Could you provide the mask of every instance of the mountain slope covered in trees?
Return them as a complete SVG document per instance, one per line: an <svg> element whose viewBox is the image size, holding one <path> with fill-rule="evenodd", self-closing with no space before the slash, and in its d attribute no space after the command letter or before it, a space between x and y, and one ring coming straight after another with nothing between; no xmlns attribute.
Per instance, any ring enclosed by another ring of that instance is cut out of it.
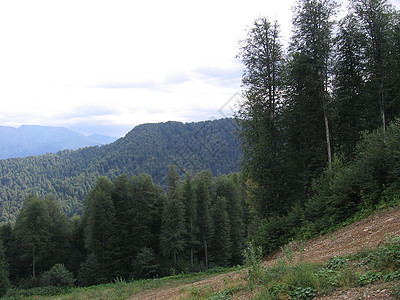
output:
<svg viewBox="0 0 400 300"><path fill-rule="evenodd" d="M179 173L194 173L208 168L213 174L226 174L238 170L241 153L238 139L235 135L236 127L234 119L223 119L219 120L185 124L178 122L171 122L156 124L146 124L137 126L124 137L111 144L98 147L89 147L74 151L67 150L52 154L22 158L0 160L0 222L13 221L26 196L31 193L41 196L52 194L62 202L63 209L70 215L81 213L82 201L88 191L94 184L97 177L104 176L113 179L122 174L130 176L147 173L151 175L155 183L166 186L165 178L169 164L174 164L180 167Z"/></svg>
<svg viewBox="0 0 400 300"><path fill-rule="evenodd" d="M116 138L95 134L90 136L86 136L63 127L40 126L34 125L23 125L17 128L6 126L0 126L0 159L3 159L19 157L25 157L33 155L39 155L47 153L55 153L62 150L69 149L75 150L81 148L89 146L97 146L110 143L116 140Z"/></svg>

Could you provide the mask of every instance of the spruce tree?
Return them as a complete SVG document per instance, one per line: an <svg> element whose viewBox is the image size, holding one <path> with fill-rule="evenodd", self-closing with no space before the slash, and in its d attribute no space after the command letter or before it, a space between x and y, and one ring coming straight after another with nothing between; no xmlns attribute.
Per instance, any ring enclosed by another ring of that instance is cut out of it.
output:
<svg viewBox="0 0 400 300"><path fill-rule="evenodd" d="M190 263L193 268L194 264L194 253L196 248L199 244L199 240L197 238L198 231L197 220L197 204L194 184L193 184L192 180L188 174L186 174L185 179L182 185L182 199L184 204L185 210L186 235L186 244L190 251Z"/></svg>
<svg viewBox="0 0 400 300"><path fill-rule="evenodd" d="M337 4L332 0L299 0L294 9L293 23L294 29L289 51L290 61L289 61L287 82L288 86L285 108L285 123L287 137L288 163L291 170L291 203L295 202L300 198L305 198L309 191L313 177L322 172L323 168L331 163L332 154L329 121L330 112L328 105L330 101L330 87L329 83L333 28L334 23L332 19L335 15Z"/></svg>
<svg viewBox="0 0 400 300"><path fill-rule="evenodd" d="M253 27L248 32L247 38L241 42L241 50L238 56L244 66L244 71L242 80L244 89L243 94L244 100L237 115L237 121L240 127L239 137L242 143L244 170L249 178L256 183L257 188L253 190L258 212L261 217L283 211L285 202L284 159L282 155L284 142L281 133L281 120L280 111L282 100L283 84L282 80L283 68L283 59L279 37L279 26L277 22L272 23L265 18L260 18L254 21Z"/></svg>
<svg viewBox="0 0 400 300"><path fill-rule="evenodd" d="M197 211L197 224L199 231L198 238L200 242L200 247L203 251L204 255L204 260L206 268L210 267L209 266L209 249L211 245L211 241L213 236L213 225L210 208L211 208L211 195L210 195L212 175L210 171L203 171L196 175L195 179L196 187Z"/></svg>
<svg viewBox="0 0 400 300"><path fill-rule="evenodd" d="M242 252L244 248L245 240L245 232L243 204L245 198L244 191L244 187L238 174L234 173L229 176L223 175L216 177L215 181L216 197L225 198L226 202L226 210L228 215L230 232L231 250L231 264L236 265L242 263Z"/></svg>
<svg viewBox="0 0 400 300"><path fill-rule="evenodd" d="M231 252L230 224L227 210L226 199L223 197L218 197L214 205L212 214L214 227L214 233L212 247L213 258L216 265L223 266L228 266L232 257Z"/></svg>
<svg viewBox="0 0 400 300"><path fill-rule="evenodd" d="M392 39L391 33L393 29L395 20L394 10L387 0L351 0L351 6L360 25L360 30L366 40L363 51L366 70L367 86L368 88L364 94L371 111L370 119L370 123L373 127L367 129L374 129L379 126L385 134L387 121L393 119L399 111L395 109L388 117L388 107L395 108L397 104L393 100L388 98L389 91L393 83L390 76L394 75L390 71L391 67L389 64L391 54L394 50L391 43Z"/></svg>
<svg viewBox="0 0 400 300"><path fill-rule="evenodd" d="M174 266L176 266L178 254L184 249L185 243L184 237L185 235L185 218L184 209L181 196L178 190L178 178L177 171L175 166L170 166L167 179L168 183L167 190L167 196L162 217L162 227L160 239L162 248L164 255L171 255L173 258Z"/></svg>
<svg viewBox="0 0 400 300"><path fill-rule="evenodd" d="M131 246L134 242L134 237L132 234L132 215L133 203L129 189L128 179L126 175L121 175L114 180L113 183L111 195L115 210L116 227L115 256L115 263L118 267L119 276L126 278L129 274L131 270L131 264L135 257L132 252Z"/></svg>
<svg viewBox="0 0 400 300"><path fill-rule="evenodd" d="M101 177L98 178L94 187L88 194L85 200L85 233L86 245L90 260L86 261L95 265L91 266L87 265L87 269L95 271L101 270L100 273L90 274L95 282L92 283L102 283L112 280L116 275L116 267L114 264L116 241L116 225L115 208L111 198L112 184L107 178Z"/></svg>
<svg viewBox="0 0 400 300"><path fill-rule="evenodd" d="M365 77L364 69L363 48L366 42L365 38L360 30L360 24L353 14L349 14L340 21L338 34L336 38L336 56L334 84L334 91L333 104L335 113L334 116L333 136L334 144L340 152L351 158L362 131L370 127L370 119L368 109L369 106L364 97L365 90L364 75Z"/></svg>

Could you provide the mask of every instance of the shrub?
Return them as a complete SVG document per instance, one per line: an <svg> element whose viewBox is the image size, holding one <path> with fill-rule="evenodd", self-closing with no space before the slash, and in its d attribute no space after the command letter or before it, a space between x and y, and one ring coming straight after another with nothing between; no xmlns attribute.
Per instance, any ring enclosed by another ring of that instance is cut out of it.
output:
<svg viewBox="0 0 400 300"><path fill-rule="evenodd" d="M261 281L264 275L264 269L262 263L262 249L263 248L254 246L252 243L249 243L245 249L244 248L243 253L245 264L245 266L248 267L248 275L246 279L251 283L249 284L259 284Z"/></svg>
<svg viewBox="0 0 400 300"><path fill-rule="evenodd" d="M360 276L358 280L358 284L361 286L363 286L374 283L381 279L382 275L380 272L370 272L360 275Z"/></svg>
<svg viewBox="0 0 400 300"><path fill-rule="evenodd" d="M135 261L133 265L135 270L133 276L136 278L151 278L156 277L159 271L159 264L158 264L156 256L152 248L145 247L140 250L140 251L137 255Z"/></svg>
<svg viewBox="0 0 400 300"><path fill-rule="evenodd" d="M349 263L349 259L341 256L336 256L331 258L330 258L327 263L326 267L333 270L342 268Z"/></svg>
<svg viewBox="0 0 400 300"><path fill-rule="evenodd" d="M400 237L394 238L389 238L383 245L378 248L376 252L375 251L370 259L372 265L376 268L380 270L387 269L395 270L400 268Z"/></svg>
<svg viewBox="0 0 400 300"><path fill-rule="evenodd" d="M70 287L74 285L75 280L73 274L69 271L67 270L63 264L56 264L49 270L45 272L42 276L41 281L41 285L44 286L67 287Z"/></svg>
<svg viewBox="0 0 400 300"><path fill-rule="evenodd" d="M306 287L306 288L299 287L294 291L290 293L291 300L292 299L297 299L301 300L305 299L314 299L318 291L310 287Z"/></svg>

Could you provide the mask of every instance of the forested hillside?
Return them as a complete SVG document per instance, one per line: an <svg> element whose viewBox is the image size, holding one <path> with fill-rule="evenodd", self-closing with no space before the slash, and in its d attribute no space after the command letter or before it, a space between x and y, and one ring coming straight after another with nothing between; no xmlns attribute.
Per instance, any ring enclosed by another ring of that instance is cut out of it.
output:
<svg viewBox="0 0 400 300"><path fill-rule="evenodd" d="M26 196L31 193L41 196L52 194L61 201L63 209L71 216L75 213L82 213L82 200L88 191L94 184L98 176L105 176L112 179L124 173L129 176L147 173L151 175L155 183L165 186L165 177L170 163L179 166L179 173L194 173L206 169L210 170L213 174L226 174L238 170L241 153L238 139L235 135L236 127L234 120L230 119L219 120L185 124L178 122L171 122L156 124L145 124L136 127L124 137L111 144L98 147L89 147L74 151L62 151L55 154L48 154L23 158L0 160L0 222L13 221Z"/></svg>

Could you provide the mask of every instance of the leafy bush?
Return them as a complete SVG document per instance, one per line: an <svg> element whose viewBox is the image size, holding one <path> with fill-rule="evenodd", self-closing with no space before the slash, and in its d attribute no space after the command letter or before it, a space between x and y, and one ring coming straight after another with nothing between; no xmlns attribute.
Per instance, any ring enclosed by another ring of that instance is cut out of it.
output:
<svg viewBox="0 0 400 300"><path fill-rule="evenodd" d="M400 270L396 270L398 271L395 271L385 275L384 277L384 281L387 282L393 281L396 280L400 280Z"/></svg>
<svg viewBox="0 0 400 300"><path fill-rule="evenodd" d="M20 299L25 297L42 296L52 296L59 295L67 293L72 289L68 287L67 287L45 286L47 287L40 287L28 289L12 289L7 292L6 296L9 298L16 299Z"/></svg>
<svg viewBox="0 0 400 300"><path fill-rule="evenodd" d="M41 281L41 285L44 286L67 287L72 287L74 284L75 280L73 274L69 271L67 270L63 264L56 264L49 270L45 272L42 276Z"/></svg>
<svg viewBox="0 0 400 300"><path fill-rule="evenodd" d="M135 262L133 264L134 268L134 272L133 276L136 278L151 278L156 277L159 271L159 264L158 264L156 256L153 250L153 249L147 247L143 247L137 255L136 258ZM173 272L170 273L173 274Z"/></svg>
<svg viewBox="0 0 400 300"><path fill-rule="evenodd" d="M336 256L331 258L330 258L327 263L326 267L329 269L335 270L336 269L342 268L349 263L349 259L341 256Z"/></svg>
<svg viewBox="0 0 400 300"><path fill-rule="evenodd" d="M249 284L256 284L260 283L264 275L264 269L262 263L262 251L261 247L257 247L255 246L251 243L249 243L245 249L243 251L244 260L245 262L245 266L248 267L248 275L246 279L251 283Z"/></svg>
<svg viewBox="0 0 400 300"><path fill-rule="evenodd" d="M378 272L366 272L368 273L361 274L358 280L358 284L361 286L363 286L374 283L381 279L382 275L382 273Z"/></svg>
<svg viewBox="0 0 400 300"><path fill-rule="evenodd" d="M317 290L310 287L307 287L305 288L300 287L290 293L290 298L293 299L297 299L301 300L312 299L316 296L317 292Z"/></svg>
<svg viewBox="0 0 400 300"><path fill-rule="evenodd" d="M387 270L395 270L400 268L400 237L390 238L372 254L371 260L371 264L376 268L382 270L386 269Z"/></svg>

